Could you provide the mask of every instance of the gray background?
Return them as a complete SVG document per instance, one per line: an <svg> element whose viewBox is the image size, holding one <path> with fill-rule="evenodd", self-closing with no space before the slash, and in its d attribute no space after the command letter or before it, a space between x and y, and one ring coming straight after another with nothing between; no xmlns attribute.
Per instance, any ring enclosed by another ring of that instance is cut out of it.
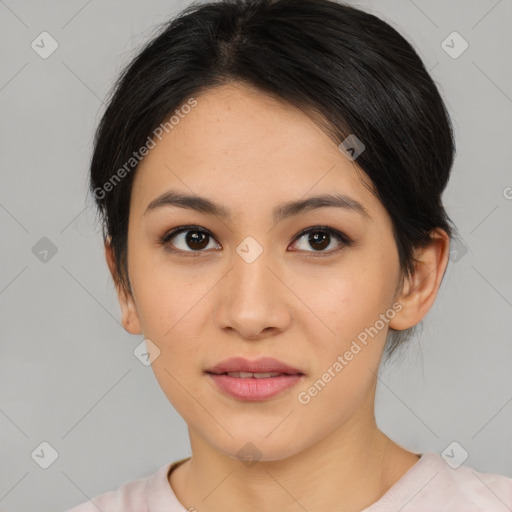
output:
<svg viewBox="0 0 512 512"><path fill-rule="evenodd" d="M189 4L185 1L42 1L0 0L0 35L2 58L0 73L1 132L0 141L1 167L0 216L2 230L0 290L1 323L0 394L1 467L0 472L0 511L63 510L131 480L151 473L165 463L190 455L186 424L167 401L151 371L131 353L144 337L127 334L121 326L119 308L104 258L100 229L86 187L93 132L104 109L103 101L119 71L135 54L136 48L150 38L156 26ZM511 1L430 1L388 0L354 2L392 24L417 48L447 102L456 133L458 153L444 201L467 246L454 252L436 302L424 322L424 330L394 364L382 369L377 396L377 422L384 432L411 451L442 451L455 440L470 454L465 464L479 470L512 476L512 340L512 238L512 188L512 134ZM456 30L470 45L457 59L449 56L440 44ZM46 440L59 454L49 469L42 469L31 455ZM60 46L45 60L30 45L45 30ZM40 253L47 237L57 248L55 255Z"/></svg>

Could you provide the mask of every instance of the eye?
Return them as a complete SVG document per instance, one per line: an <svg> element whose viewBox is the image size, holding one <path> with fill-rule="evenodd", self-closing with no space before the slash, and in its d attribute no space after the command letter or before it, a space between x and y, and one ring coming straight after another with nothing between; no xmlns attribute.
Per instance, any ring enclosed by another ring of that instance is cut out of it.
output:
<svg viewBox="0 0 512 512"><path fill-rule="evenodd" d="M296 236L296 240L305 239L305 241L299 249L308 252L316 253L320 256L334 253L352 244L352 240L343 233L327 226L314 226L304 230ZM331 245L333 237L338 242L338 246L330 250L324 250ZM313 251L308 250L307 246L312 247ZM315 254L311 254L311 256L316 256Z"/></svg>
<svg viewBox="0 0 512 512"><path fill-rule="evenodd" d="M184 252L193 253L204 252L203 250L208 248L210 239L213 240L213 236L207 231L196 226L182 226L166 233L160 241L160 245L165 245L168 250L172 252ZM171 243L174 238L176 240ZM192 256L196 256L195 254L191 254Z"/></svg>
<svg viewBox="0 0 512 512"><path fill-rule="evenodd" d="M167 248L166 250L176 253L187 253L191 256L198 256L208 248L221 248L217 243L210 247L210 242L215 239L210 232L197 226L181 226L170 231L164 234L159 243ZM352 244L352 240L343 233L333 228L326 226L312 226L302 231L296 236L294 240L306 239L298 250L313 253L309 256L322 256L334 253ZM338 246L333 249L325 251L331 244L333 239L338 242ZM306 244L313 248L313 252L307 249ZM296 241L293 245L297 245Z"/></svg>

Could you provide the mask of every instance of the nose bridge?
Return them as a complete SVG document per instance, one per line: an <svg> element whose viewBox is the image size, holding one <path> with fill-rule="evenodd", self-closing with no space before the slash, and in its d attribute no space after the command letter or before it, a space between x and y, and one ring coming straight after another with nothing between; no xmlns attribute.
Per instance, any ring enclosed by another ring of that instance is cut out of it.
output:
<svg viewBox="0 0 512 512"><path fill-rule="evenodd" d="M270 249L262 244L254 237L249 235L236 247L233 257L233 270L232 281L233 287L232 291L234 295L238 295L239 300L244 300L245 294L252 300L259 300L263 299L267 301L271 300L271 292L275 287L275 283L269 282L276 279L269 268L273 266L271 260L271 253Z"/></svg>
<svg viewBox="0 0 512 512"><path fill-rule="evenodd" d="M245 338L258 337L262 331L271 327L282 329L287 321L286 307L278 302L282 299L279 280L274 274L275 270L270 249L259 243L255 237L247 236L235 249L232 256L232 267L226 278L226 287L222 289L220 300L222 304L220 322L224 327L236 328Z"/></svg>

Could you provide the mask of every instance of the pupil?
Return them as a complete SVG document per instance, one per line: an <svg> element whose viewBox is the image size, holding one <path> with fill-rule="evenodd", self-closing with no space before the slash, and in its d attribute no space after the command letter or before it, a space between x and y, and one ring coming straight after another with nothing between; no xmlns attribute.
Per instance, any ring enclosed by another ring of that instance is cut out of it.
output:
<svg viewBox="0 0 512 512"><path fill-rule="evenodd" d="M190 248L201 249L207 246L207 236L205 233L193 232L189 232L186 237L186 242L192 247ZM329 235L325 233L316 232L309 235L308 243L312 243L314 249L320 250L324 249L329 245L328 241Z"/></svg>
<svg viewBox="0 0 512 512"><path fill-rule="evenodd" d="M207 246L209 244L205 243L205 239L207 242L207 235L204 233L193 232L189 232L186 237L186 242L194 249L201 249Z"/></svg>
<svg viewBox="0 0 512 512"><path fill-rule="evenodd" d="M317 244L316 248L321 249L323 249L329 245L329 242L325 243L326 240L328 240L329 235L325 233L321 233L317 232L317 233L310 234L308 242L314 242L318 244L320 236L322 239L320 242L320 246L318 245Z"/></svg>

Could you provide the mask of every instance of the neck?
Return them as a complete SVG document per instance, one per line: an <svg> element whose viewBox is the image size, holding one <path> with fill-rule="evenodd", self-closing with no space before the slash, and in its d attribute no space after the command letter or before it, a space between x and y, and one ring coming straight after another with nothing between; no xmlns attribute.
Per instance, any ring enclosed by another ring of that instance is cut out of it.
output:
<svg viewBox="0 0 512 512"><path fill-rule="evenodd" d="M220 452L190 431L192 458L171 473L169 481L179 501L187 507L203 512L224 512L228 510L242 510L246 512L268 512L279 510L286 512L302 512L306 510L334 510L341 512L352 512L359 511L376 502L419 458L395 444L377 428L372 408L371 414L363 416L356 414L337 429L307 449L281 460L261 460L250 466Z"/></svg>

